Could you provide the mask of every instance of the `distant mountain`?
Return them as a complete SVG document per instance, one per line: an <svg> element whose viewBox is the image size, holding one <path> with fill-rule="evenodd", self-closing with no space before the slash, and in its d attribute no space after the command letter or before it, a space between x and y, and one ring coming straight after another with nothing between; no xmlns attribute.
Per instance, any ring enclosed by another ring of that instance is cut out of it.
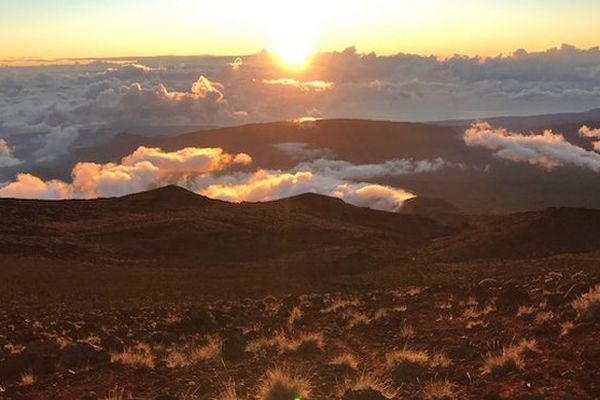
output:
<svg viewBox="0 0 600 400"><path fill-rule="evenodd" d="M558 125L577 124L596 122L600 121L600 108L597 108L582 112L545 114L526 116L483 117L475 119L467 119L438 121L433 123L451 127L462 127L469 126L474 120L483 120L497 126L515 130L528 130Z"/></svg>
<svg viewBox="0 0 600 400"><path fill-rule="evenodd" d="M253 159L253 163L245 168L249 171L264 169L288 170L297 166L303 159L275 145L283 143L305 143L308 150L321 151L328 157L355 164L380 163L393 159L431 160L441 158L447 161L447 166L436 171L372 178L367 181L410 190L421 198L436 198L448 201L470 215L496 215L561 206L587 208L600 208L600 188L597 172L574 166L563 166L550 171L528 163L516 163L494 157L492 151L477 147L468 147L463 140L464 128L429 124L343 119L317 121L314 126L306 127L290 122L265 123L198 131L181 135L148 137L131 134L120 134L111 141L94 147L75 149L61 159L59 166L46 166L29 171L45 179L58 178L69 180L72 167L79 161L110 162L118 161L142 145L161 148L168 151L178 150L184 147L221 147L229 153L247 152ZM600 109L585 113L557 116L521 117L514 118L540 126L531 129L537 132L547 128L563 133L569 141L588 150L593 149L590 141L579 136L577 131L586 118L600 118ZM528 130L510 126L509 119L493 121L493 123L520 131ZM568 120L578 120L572 124L553 125L549 123Z"/></svg>
<svg viewBox="0 0 600 400"><path fill-rule="evenodd" d="M580 253L600 250L600 210L568 208L552 208L543 211L519 213L503 217L495 217L485 218L473 223L458 233L449 237L438 240L428 249L427 253L437 259L442 259L448 261L460 261L476 259L525 259L542 257L568 253Z"/></svg>
<svg viewBox="0 0 600 400"><path fill-rule="evenodd" d="M419 215L424 216L446 226L451 226L456 227L465 225L468 221L468 217L454 205L449 202L442 199L423 197L415 197L405 201L401 207L400 212L406 214Z"/></svg>
<svg viewBox="0 0 600 400"><path fill-rule="evenodd" d="M120 198L64 201L0 200L0 214L4 217L0 229L0 254L18 256L34 255L54 259L76 260L91 263L130 263L191 268L213 266L226 267L230 265L269 265L297 270L332 274L356 272L379 267L394 260L405 258L408 252L428 244L431 240L448 234L453 231L423 217L383 212L349 205L337 199L311 194L271 202L234 204L206 198L177 187L172 186Z"/></svg>

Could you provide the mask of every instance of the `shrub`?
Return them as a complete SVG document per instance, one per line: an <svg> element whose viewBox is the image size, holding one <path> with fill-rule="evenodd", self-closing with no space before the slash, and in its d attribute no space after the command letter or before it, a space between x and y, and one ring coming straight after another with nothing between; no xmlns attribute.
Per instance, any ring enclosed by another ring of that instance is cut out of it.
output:
<svg viewBox="0 0 600 400"><path fill-rule="evenodd" d="M600 285L596 285L588 290L589 291L573 301L571 304L574 309L582 316L592 319L596 320L600 320Z"/></svg>
<svg viewBox="0 0 600 400"><path fill-rule="evenodd" d="M258 400L305 400L309 398L310 392L310 382L306 378L285 369L277 368L268 371L259 386L258 393Z"/></svg>

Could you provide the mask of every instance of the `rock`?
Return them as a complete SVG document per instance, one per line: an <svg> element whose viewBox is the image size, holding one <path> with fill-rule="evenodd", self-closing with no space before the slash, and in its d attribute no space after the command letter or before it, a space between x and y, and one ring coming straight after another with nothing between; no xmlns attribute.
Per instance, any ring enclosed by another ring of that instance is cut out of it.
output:
<svg viewBox="0 0 600 400"><path fill-rule="evenodd" d="M85 394L79 399L82 400L97 400L99 399L97 394L94 392L90 392Z"/></svg>
<svg viewBox="0 0 600 400"><path fill-rule="evenodd" d="M546 297L546 303L549 307L554 308L560 307L561 305L565 303L565 300L563 296L559 293L552 293Z"/></svg>
<svg viewBox="0 0 600 400"><path fill-rule="evenodd" d="M245 356L245 350L247 343L247 341L240 329L234 329L223 334L222 356L224 361L237 361L241 359Z"/></svg>
<svg viewBox="0 0 600 400"><path fill-rule="evenodd" d="M109 352L120 353L126 350L126 346L124 342L121 338L111 334L107 334L101 338L101 347L105 350Z"/></svg>
<svg viewBox="0 0 600 400"><path fill-rule="evenodd" d="M71 343L61 350L60 355L60 364L68 368L75 368L80 367L86 364L97 364L110 362L110 355L104 350L96 346L94 346L88 343L80 342L76 343Z"/></svg>
<svg viewBox="0 0 600 400"><path fill-rule="evenodd" d="M532 304L532 300L528 293L520 289L513 287L509 287L501 290L499 294L496 302L496 306L499 311L507 312L511 313L517 311L518 307L523 305L527 306Z"/></svg>
<svg viewBox="0 0 600 400"><path fill-rule="evenodd" d="M30 354L31 354L38 358L43 357L57 357L60 349L57 343L49 341L41 340L37 340L26 344L24 352Z"/></svg>
<svg viewBox="0 0 600 400"><path fill-rule="evenodd" d="M392 378L397 385L400 385L404 383L410 383L415 382L422 379L426 373L426 368L422 365L418 363L407 361L401 361L392 369L391 374Z"/></svg>
<svg viewBox="0 0 600 400"><path fill-rule="evenodd" d="M203 309L196 309L191 311L190 311L188 315L179 322L179 323L174 326L179 330L186 332L207 333L214 330L218 325L216 320L213 314L209 310Z"/></svg>
<svg viewBox="0 0 600 400"><path fill-rule="evenodd" d="M571 301L584 294L588 292L589 286L580 283L576 283L569 286L569 287L566 291L563 297L567 301Z"/></svg>

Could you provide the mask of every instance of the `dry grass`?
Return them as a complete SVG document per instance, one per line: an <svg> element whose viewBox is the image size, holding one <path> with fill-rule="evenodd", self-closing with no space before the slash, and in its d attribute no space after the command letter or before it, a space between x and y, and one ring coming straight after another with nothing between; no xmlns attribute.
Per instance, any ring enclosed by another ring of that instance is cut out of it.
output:
<svg viewBox="0 0 600 400"><path fill-rule="evenodd" d="M541 311L536 314L534 319L535 323L540 324L553 320L555 317L555 313L549 310L544 310L546 311Z"/></svg>
<svg viewBox="0 0 600 400"><path fill-rule="evenodd" d="M430 365L433 367L437 367L446 368L453 364L452 363L451 359L447 356L447 354L443 352L435 352L430 358Z"/></svg>
<svg viewBox="0 0 600 400"><path fill-rule="evenodd" d="M520 305L518 308L517 313L517 317L528 317L534 314L536 310L536 306L528 306Z"/></svg>
<svg viewBox="0 0 600 400"><path fill-rule="evenodd" d="M357 370L359 365L359 361L357 357L350 353L346 352L338 355L333 358L329 363L329 365L337 366L346 368L352 370Z"/></svg>
<svg viewBox="0 0 600 400"><path fill-rule="evenodd" d="M236 389L235 381L231 378L225 385L220 395L213 400L238 400L238 397Z"/></svg>
<svg viewBox="0 0 600 400"><path fill-rule="evenodd" d="M308 379L296 373L292 372L287 369L275 368L267 371L265 376L259 385L257 399L260 400L285 400L308 399L311 390L311 386Z"/></svg>
<svg viewBox="0 0 600 400"><path fill-rule="evenodd" d="M289 332L293 331L295 323L299 320L300 320L303 314L301 308L297 306L294 306L290 312L289 317L288 315L287 326Z"/></svg>
<svg viewBox="0 0 600 400"><path fill-rule="evenodd" d="M330 313L337 312L343 309L351 307L357 307L361 304L359 299L334 299L329 305L329 306L320 311L323 313Z"/></svg>
<svg viewBox="0 0 600 400"><path fill-rule="evenodd" d="M37 379L35 375L30 371L29 371L22 374L21 373L19 384L21 386L30 386L36 383Z"/></svg>
<svg viewBox="0 0 600 400"><path fill-rule="evenodd" d="M151 352L151 348L146 344L140 343L135 347L126 349L123 353L111 353L111 363L120 363L120 364L136 368L142 368L153 369L155 366L154 358Z"/></svg>
<svg viewBox="0 0 600 400"><path fill-rule="evenodd" d="M567 336L573 329L575 326L575 324L571 321L565 321L560 324L560 330L561 328L560 334L561 338L563 336Z"/></svg>
<svg viewBox="0 0 600 400"><path fill-rule="evenodd" d="M423 398L427 400L448 400L457 398L457 389L456 385L445 379L443 380L434 380L426 384L423 388Z"/></svg>
<svg viewBox="0 0 600 400"><path fill-rule="evenodd" d="M271 350L275 350L279 353L301 353L305 354L322 352L325 347L326 342L323 334L318 332L309 332L301 333L292 337L287 336L282 330L272 337L268 338L261 338L253 340L246 345L245 351L253 354L257 357L265 357Z"/></svg>
<svg viewBox="0 0 600 400"><path fill-rule="evenodd" d="M484 360L482 370L484 373L491 374L496 376L523 369L525 365L525 356L533 352L537 352L535 340L528 340L524 339L516 345L513 345L503 348L501 352L497 354L489 354Z"/></svg>
<svg viewBox="0 0 600 400"><path fill-rule="evenodd" d="M464 310L464 311L461 316L462 319L478 319L483 316L487 315L497 310L494 306L493 306L489 304L482 308L470 307Z"/></svg>
<svg viewBox="0 0 600 400"><path fill-rule="evenodd" d="M388 380L371 373L362 373L355 381L347 383L340 389L339 397L341 398L346 391L370 391L377 392L389 399L393 399L397 397L398 394L392 382Z"/></svg>
<svg viewBox="0 0 600 400"><path fill-rule="evenodd" d="M343 318L347 321L347 325L348 329L352 329L358 326L366 326L370 325L372 321L367 314L357 311L349 311L344 314Z"/></svg>
<svg viewBox="0 0 600 400"><path fill-rule="evenodd" d="M280 352L287 353L317 353L322 351L325 347L325 339L323 333L304 333L292 338L288 338L280 336L278 339L278 344Z"/></svg>
<svg viewBox="0 0 600 400"><path fill-rule="evenodd" d="M408 362L417 364L426 365L430 362L430 358L429 354L425 351L411 349L405 346L402 350L399 350L388 353L385 357L386 359L386 363L388 367L393 367L402 362Z"/></svg>
<svg viewBox="0 0 600 400"><path fill-rule="evenodd" d="M471 329L482 328L486 327L488 325L482 320L468 320L466 325L466 329L471 330Z"/></svg>
<svg viewBox="0 0 600 400"><path fill-rule="evenodd" d="M167 367L172 368L184 367L194 365L200 362L214 360L220 356L222 347L222 341L220 337L216 336L210 336L206 338L206 343L201 345L181 350L172 350L168 355L166 361Z"/></svg>
<svg viewBox="0 0 600 400"><path fill-rule="evenodd" d="M266 356L270 351L278 348L279 340L275 337L270 338L265 337L261 338L255 339L247 343L245 350L245 352L251 353L255 356L261 358Z"/></svg>
<svg viewBox="0 0 600 400"><path fill-rule="evenodd" d="M124 400L128 398L125 393L125 389L116 387L114 389L110 390L103 400Z"/></svg>
<svg viewBox="0 0 600 400"><path fill-rule="evenodd" d="M588 292L576 299L571 303L572 307L582 316L592 319L600 319L600 285L595 285L594 287L590 288Z"/></svg>
<svg viewBox="0 0 600 400"><path fill-rule="evenodd" d="M403 324L401 328L400 329L400 336L403 338L407 339L412 338L415 336L416 332L413 325L411 324Z"/></svg>

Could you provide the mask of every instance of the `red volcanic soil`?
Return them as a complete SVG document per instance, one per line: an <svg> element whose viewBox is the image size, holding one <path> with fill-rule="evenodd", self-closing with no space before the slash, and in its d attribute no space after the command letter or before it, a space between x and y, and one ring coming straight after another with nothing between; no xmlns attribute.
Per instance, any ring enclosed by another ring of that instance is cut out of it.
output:
<svg viewBox="0 0 600 400"><path fill-rule="evenodd" d="M178 188L171 187L121 198L60 202L0 200L0 399L252 399L293 399L300 395L288 381L279 382L291 390L284 398L261 395L275 386L268 378L276 368L299 378L304 399L597 399L600 395L600 313L600 274L597 242L583 238L598 237L597 211L561 209L482 220L459 228L447 228L422 216L394 214L353 207L335 199L312 195L259 204L230 204L201 197ZM427 210L438 210L439 202L425 204Z"/></svg>

